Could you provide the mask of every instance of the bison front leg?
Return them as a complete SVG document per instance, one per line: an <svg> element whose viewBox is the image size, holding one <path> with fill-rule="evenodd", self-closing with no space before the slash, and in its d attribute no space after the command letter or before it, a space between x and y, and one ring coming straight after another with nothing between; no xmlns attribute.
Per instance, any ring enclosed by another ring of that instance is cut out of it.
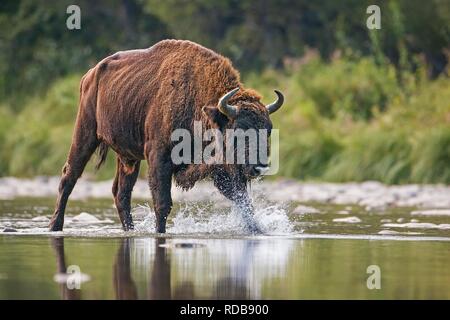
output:
<svg viewBox="0 0 450 320"><path fill-rule="evenodd" d="M156 231L160 233L166 233L166 221L172 207L171 188L172 174L173 172L170 154L163 154L156 152L150 152L148 159L149 171L149 183L151 191L156 219Z"/></svg>
<svg viewBox="0 0 450 320"><path fill-rule="evenodd" d="M254 217L254 210L251 199L247 191L247 183L245 179L240 176L233 177L223 170L219 170L214 176L214 184L220 192L220 193L233 202L235 206L240 212L244 219L245 227L249 232L254 233L262 233Z"/></svg>

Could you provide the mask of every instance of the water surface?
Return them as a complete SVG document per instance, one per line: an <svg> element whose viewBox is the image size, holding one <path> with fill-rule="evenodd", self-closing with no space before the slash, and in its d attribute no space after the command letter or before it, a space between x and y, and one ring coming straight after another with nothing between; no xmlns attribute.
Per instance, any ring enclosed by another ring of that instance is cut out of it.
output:
<svg viewBox="0 0 450 320"><path fill-rule="evenodd" d="M417 213L418 208L391 208L376 212L369 212L357 206L327 205L315 203L279 205L267 203L257 205L256 219L266 234L257 236L246 234L239 217L225 205L200 202L196 203L177 203L168 223L168 235L155 235L153 214L145 205L141 207L136 202L134 213L137 231L130 233L121 232L111 200L94 199L69 202L65 232L48 234L46 227L55 199L39 198L19 198L0 201L0 230L7 230L0 235L0 299L271 299L450 299L450 220L448 215ZM381 289L367 289L367 268L372 265L379 266L381 273ZM71 266L77 266L82 273L80 289L68 290L66 270Z"/></svg>

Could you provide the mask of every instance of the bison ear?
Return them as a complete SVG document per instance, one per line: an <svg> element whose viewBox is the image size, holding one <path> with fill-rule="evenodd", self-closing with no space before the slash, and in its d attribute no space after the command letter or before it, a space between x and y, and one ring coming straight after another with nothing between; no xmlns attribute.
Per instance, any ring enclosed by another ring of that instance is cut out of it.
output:
<svg viewBox="0 0 450 320"><path fill-rule="evenodd" d="M208 105L202 108L203 113L212 124L219 127L220 128L224 128L226 124L227 124L229 120L226 116L222 114L216 106L212 106Z"/></svg>

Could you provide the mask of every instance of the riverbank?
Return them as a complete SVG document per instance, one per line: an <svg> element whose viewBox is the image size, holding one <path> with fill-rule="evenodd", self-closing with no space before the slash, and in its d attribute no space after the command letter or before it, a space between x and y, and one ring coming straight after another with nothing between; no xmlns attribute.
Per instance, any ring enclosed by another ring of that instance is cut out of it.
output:
<svg viewBox="0 0 450 320"><path fill-rule="evenodd" d="M261 197L274 202L316 202L321 203L358 205L364 207L367 211L382 210L388 207L412 207L450 209L450 186L440 185L385 185L381 183L372 181L360 183L306 183L293 180L282 179L274 181L260 181L252 183L251 189L254 196ZM19 197L56 197L58 188L59 177L38 177L31 179L22 179L11 177L2 177L0 181L0 200L13 199ZM226 201L211 183L206 181L197 184L192 190L185 192L173 186L172 194L174 201L215 201L222 202ZM92 181L80 178L70 198L80 200L92 198L111 198L111 192L112 180L98 181ZM150 194L147 181L140 179L136 184L133 193L133 198L149 200Z"/></svg>

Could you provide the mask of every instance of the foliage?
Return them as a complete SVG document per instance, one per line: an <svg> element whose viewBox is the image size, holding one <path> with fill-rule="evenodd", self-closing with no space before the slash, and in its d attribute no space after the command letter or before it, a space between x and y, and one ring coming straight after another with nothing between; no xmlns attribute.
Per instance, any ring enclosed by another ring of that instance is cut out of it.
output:
<svg viewBox="0 0 450 320"><path fill-rule="evenodd" d="M15 117L15 121L9 124L8 130L0 131L0 140L3 160L0 175L30 176L37 175L54 175L59 173L65 161L69 149L74 123L76 117L80 75L74 75L55 83L44 97L38 97L31 99ZM111 158L105 171L100 177L111 177L114 165ZM91 167L89 172L93 172Z"/></svg>
<svg viewBox="0 0 450 320"><path fill-rule="evenodd" d="M298 178L332 181L353 181L376 180L388 183L450 183L450 144L449 140L450 126L450 81L445 75L433 81L425 78L419 68L416 73L404 72L403 79L409 79L406 87L390 66L375 68L370 67L374 62L366 58L354 60L343 58L328 64L314 58L298 70L281 76L273 71L267 71L259 77L255 74L246 78L246 84L260 90L266 96L272 96L271 90L275 87L283 88L286 94L286 104L280 112L274 115L275 127L280 128L280 175ZM356 70L365 70L368 72L349 72L345 78L343 69ZM360 98L354 93L362 90ZM372 110L369 117L366 116L368 110Z"/></svg>
<svg viewBox="0 0 450 320"><path fill-rule="evenodd" d="M450 183L450 89L448 59L450 44L450 1L430 0L425 4L417 0L370 1L244 0L133 0L111 1L64 0L53 2L38 0L5 0L0 2L0 175L28 176L59 173L68 151L77 107L79 79L85 72L102 58L119 50L148 47L161 39L172 37L193 40L228 56L241 71L245 84L261 92L269 103L273 96L273 88L281 89L286 94L286 104L281 111L273 115L274 126L280 128L281 156L280 175L303 179L342 181L375 179L389 183ZM365 24L367 16L366 7L377 3L381 8L382 30L368 30ZM80 5L82 16L82 30L67 30L66 25L68 4ZM113 177L114 157L109 157L108 163L100 172L99 178Z"/></svg>
<svg viewBox="0 0 450 320"><path fill-rule="evenodd" d="M144 12L140 1L125 1L117 2L105 0L96 1L80 0L75 1L65 0L52 2L41 0L8 0L0 2L0 99L7 99L19 110L23 101L22 96L27 96L34 93L44 92L50 83L58 78L81 70L85 70L107 55L120 50L131 48L147 47L158 40L168 37L166 27L154 16ZM66 20L68 16L66 12L67 7L72 4L79 5L81 12L81 30L68 30L66 26Z"/></svg>
<svg viewBox="0 0 450 320"><path fill-rule="evenodd" d="M417 64L412 55L420 53L426 61L430 74L434 76L445 71L450 40L450 1L431 0L425 4L417 0L370 1L366 0L329 1L287 0L266 0L262 1L246 0L132 0L112 1L64 0L53 2L41 0L3 0L0 4L0 100L7 100L20 110L24 98L32 93L41 93L57 78L76 72L84 71L105 56L119 50L148 47L160 39L171 37L193 40L229 56L242 71L262 70L268 67L285 67L288 59L302 56L311 48L316 48L322 57L328 61L338 50L348 54L377 56L381 63L385 57L400 69L414 68ZM365 25L367 5L377 4L382 8L382 30L368 30ZM81 12L81 30L70 30L66 29L67 5L79 5Z"/></svg>

